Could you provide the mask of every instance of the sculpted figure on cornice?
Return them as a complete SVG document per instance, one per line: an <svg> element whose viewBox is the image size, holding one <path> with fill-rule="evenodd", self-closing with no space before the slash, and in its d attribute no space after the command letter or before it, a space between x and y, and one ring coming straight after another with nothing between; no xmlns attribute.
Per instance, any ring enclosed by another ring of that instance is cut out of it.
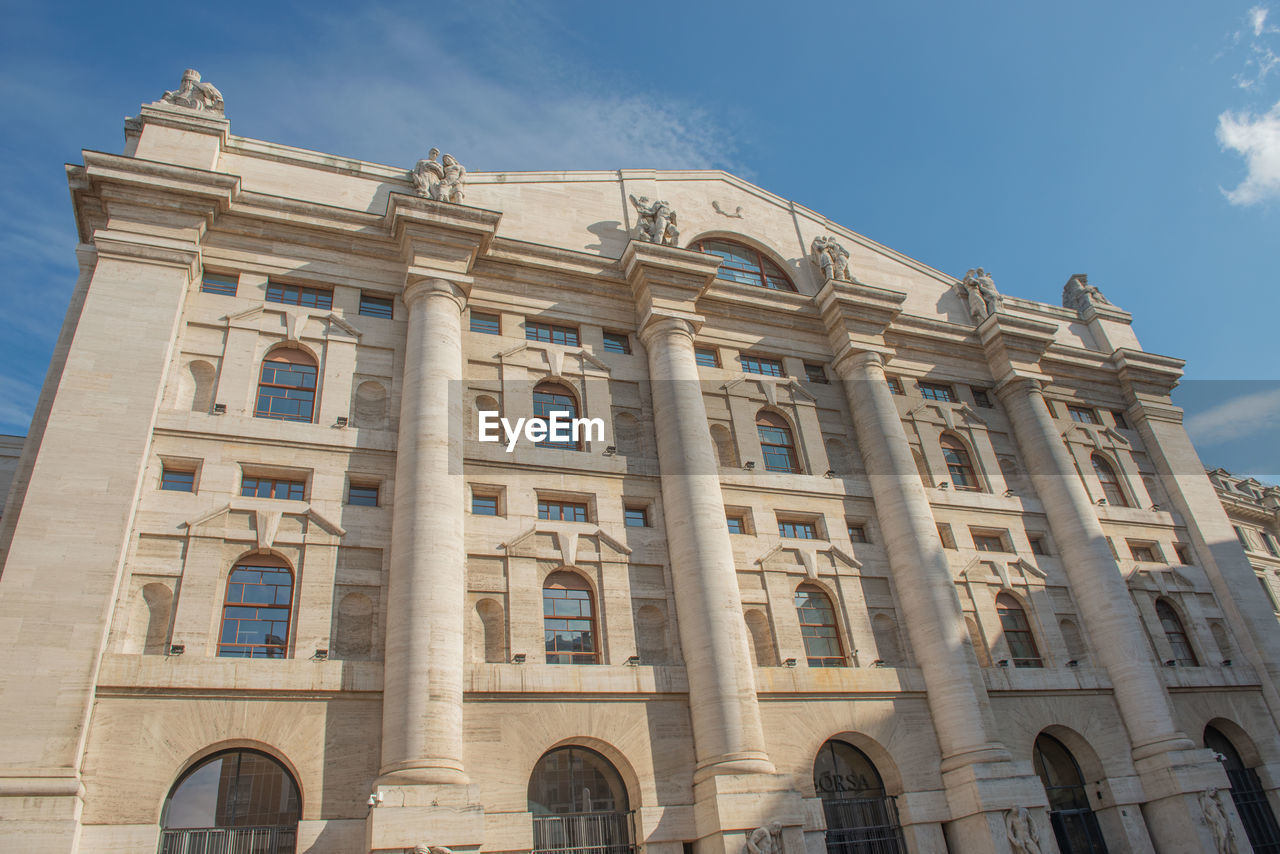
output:
<svg viewBox="0 0 1280 854"><path fill-rule="evenodd" d="M675 245L679 235L676 212L665 200L650 202L647 197L630 195L630 200L637 210L639 217L636 237L643 242L648 242L663 245Z"/></svg>
<svg viewBox="0 0 1280 854"><path fill-rule="evenodd" d="M811 243L812 260L821 270L825 279L831 279L843 281L852 281L849 271L849 253L834 238L827 236L817 236Z"/></svg>
<svg viewBox="0 0 1280 854"><path fill-rule="evenodd" d="M957 289L965 301L972 319L977 322L984 320L989 316L1001 310L1003 297L998 292L990 275L985 272L982 267L968 270L962 282L957 283Z"/></svg>
<svg viewBox="0 0 1280 854"><path fill-rule="evenodd" d="M464 198L463 187L466 171L451 154L444 154L442 161L435 160L440 154L439 149L433 147L429 152L427 159L418 161L411 175L416 188L419 194L437 201L445 201L453 203L461 203Z"/></svg>
<svg viewBox="0 0 1280 854"><path fill-rule="evenodd" d="M194 110L223 114L225 106L223 97L217 88L211 84L202 82L200 73L193 69L186 69L182 76L179 88L173 91L168 91L161 97L163 102Z"/></svg>
<svg viewBox="0 0 1280 854"><path fill-rule="evenodd" d="M759 827L752 831L747 838L746 845L747 854L784 854L782 839L781 826L780 822L774 821L765 826Z"/></svg>
<svg viewBox="0 0 1280 854"><path fill-rule="evenodd" d="M1062 300L1063 307L1080 312L1090 305L1111 305L1097 287L1089 284L1085 274L1074 274L1064 286Z"/></svg>
<svg viewBox="0 0 1280 854"><path fill-rule="evenodd" d="M1016 854L1044 854L1039 842L1039 834L1028 810L1024 807L1019 806L1006 811L1005 816L1007 835L1012 851Z"/></svg>

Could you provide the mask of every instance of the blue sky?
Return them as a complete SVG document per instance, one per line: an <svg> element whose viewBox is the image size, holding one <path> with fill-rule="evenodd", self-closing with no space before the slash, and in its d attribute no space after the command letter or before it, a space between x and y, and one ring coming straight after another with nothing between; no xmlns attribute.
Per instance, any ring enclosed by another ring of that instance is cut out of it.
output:
<svg viewBox="0 0 1280 854"><path fill-rule="evenodd" d="M0 337L0 431L24 433L75 276L74 237L63 163L79 161L81 148L119 152L123 118L176 85L183 67L195 67L224 93L233 133L410 168L433 145L456 153L471 171L712 166L727 169L941 270L957 275L982 264L1005 293L1057 303L1068 275L1083 271L1134 319L1145 349L1189 360L1183 402L1206 463L1261 475L1280 472L1280 375L1273 356L1280 257L1280 3L1232 2L922 3L465 3L49 4L4 3L0 47L0 104L8 120L0 138L0 293L9 333Z"/></svg>

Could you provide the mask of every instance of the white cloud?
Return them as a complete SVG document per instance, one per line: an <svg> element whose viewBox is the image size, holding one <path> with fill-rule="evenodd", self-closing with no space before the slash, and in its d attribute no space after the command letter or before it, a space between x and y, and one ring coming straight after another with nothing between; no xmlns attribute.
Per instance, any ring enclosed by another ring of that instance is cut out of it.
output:
<svg viewBox="0 0 1280 854"><path fill-rule="evenodd" d="M1232 204L1249 205L1280 197L1280 101L1267 112L1260 114L1226 111L1219 116L1217 138L1222 148L1234 151L1245 159L1248 172L1246 177L1235 189L1223 192Z"/></svg>
<svg viewBox="0 0 1280 854"><path fill-rule="evenodd" d="M1185 426L1195 444L1204 446L1215 445L1261 434L1268 434L1274 437L1280 428L1280 389L1273 389L1251 393L1226 401L1206 410L1193 414L1186 419Z"/></svg>
<svg viewBox="0 0 1280 854"><path fill-rule="evenodd" d="M1269 12L1268 8L1261 6L1257 6L1250 9L1248 13L1250 23L1254 36L1260 36L1264 32L1266 19Z"/></svg>

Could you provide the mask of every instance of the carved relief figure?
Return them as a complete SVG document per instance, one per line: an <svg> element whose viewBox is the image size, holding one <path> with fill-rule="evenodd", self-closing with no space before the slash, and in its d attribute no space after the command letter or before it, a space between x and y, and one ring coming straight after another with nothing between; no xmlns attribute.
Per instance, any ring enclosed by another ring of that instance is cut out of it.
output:
<svg viewBox="0 0 1280 854"><path fill-rule="evenodd" d="M637 210L639 217L637 228L637 240L664 245L675 245L679 235L676 212L666 201L660 200L651 203L647 197L642 196L638 199L632 194L630 200Z"/></svg>
<svg viewBox="0 0 1280 854"><path fill-rule="evenodd" d="M413 847L412 852L407 852L407 854L453 854L452 850L443 846L429 846L423 842Z"/></svg>
<svg viewBox="0 0 1280 854"><path fill-rule="evenodd" d="M747 838L746 847L748 854L785 854L782 843L781 824L775 821L770 823L766 826L755 828Z"/></svg>
<svg viewBox="0 0 1280 854"><path fill-rule="evenodd" d="M411 174L413 182L419 194L431 198L435 198L434 189L443 179L443 167L437 160L439 149L433 147L430 151L427 159L419 160Z"/></svg>
<svg viewBox="0 0 1280 854"><path fill-rule="evenodd" d="M1007 835L1012 851L1016 854L1043 854L1039 841L1039 835L1028 810L1024 807L1019 806L1005 812Z"/></svg>
<svg viewBox="0 0 1280 854"><path fill-rule="evenodd" d="M1233 829L1220 799L1221 795L1219 790L1210 789L1200 793L1199 802L1204 816L1214 838L1217 854L1236 854L1237 848Z"/></svg>
<svg viewBox="0 0 1280 854"><path fill-rule="evenodd" d="M178 90L168 91L161 97L163 102L190 109L223 114L225 106L223 96L212 84L201 82L201 75L195 69L186 69L182 76Z"/></svg>
<svg viewBox="0 0 1280 854"><path fill-rule="evenodd" d="M956 285L961 296L965 298L971 317L976 321L980 322L989 316L1001 310L1003 298L998 292L990 275L980 267L968 271L962 281Z"/></svg>
<svg viewBox="0 0 1280 854"><path fill-rule="evenodd" d="M852 281L848 267L849 253L834 238L826 236L814 237L811 246L812 260L821 269L825 279L832 279L844 281Z"/></svg>
<svg viewBox="0 0 1280 854"><path fill-rule="evenodd" d="M1074 274L1063 288L1062 303L1064 307L1079 312L1091 305L1109 305L1109 302L1097 287L1089 284L1085 274Z"/></svg>
<svg viewBox="0 0 1280 854"><path fill-rule="evenodd" d="M464 200L463 187L466 171L451 154L444 154L442 161L435 160L440 153L438 148L433 147L429 152L427 159L418 162L411 174L412 179L419 194L437 201L447 201L453 203L460 203Z"/></svg>

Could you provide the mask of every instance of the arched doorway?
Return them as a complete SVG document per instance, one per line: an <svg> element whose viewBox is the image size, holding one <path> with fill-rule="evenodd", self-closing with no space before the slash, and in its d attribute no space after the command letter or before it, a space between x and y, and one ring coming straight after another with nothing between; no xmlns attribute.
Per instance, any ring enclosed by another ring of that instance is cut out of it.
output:
<svg viewBox="0 0 1280 854"><path fill-rule="evenodd" d="M1262 854L1272 854L1280 851L1280 829L1256 770L1247 767L1231 740L1217 728L1209 724L1204 731L1204 745L1219 755L1229 778L1231 795L1253 850Z"/></svg>
<svg viewBox="0 0 1280 854"><path fill-rule="evenodd" d="M863 752L843 741L831 739L822 746L814 763L814 783L816 792L822 801L827 828L826 842L828 854L906 854L894 798L887 795L881 778L873 763Z"/></svg>
<svg viewBox="0 0 1280 854"><path fill-rule="evenodd" d="M1108 854L1095 814L1089 804L1083 775L1075 759L1067 748L1053 736L1042 733L1036 739L1033 752L1033 765L1043 784L1049 801L1050 819L1061 854Z"/></svg>
<svg viewBox="0 0 1280 854"><path fill-rule="evenodd" d="M561 854L626 854L634 848L633 822L625 787L616 768L601 754L583 747L564 747L550 751L539 760L530 778L528 789L528 810L533 814L534 834L534 852L553 852Z"/></svg>
<svg viewBox="0 0 1280 854"><path fill-rule="evenodd" d="M227 750L208 757L182 775L167 797L161 817L162 830L159 854L220 854L224 852L248 852L255 854L294 854L296 847L296 830L300 814L300 797L296 782L280 763L266 754L249 750Z"/></svg>

